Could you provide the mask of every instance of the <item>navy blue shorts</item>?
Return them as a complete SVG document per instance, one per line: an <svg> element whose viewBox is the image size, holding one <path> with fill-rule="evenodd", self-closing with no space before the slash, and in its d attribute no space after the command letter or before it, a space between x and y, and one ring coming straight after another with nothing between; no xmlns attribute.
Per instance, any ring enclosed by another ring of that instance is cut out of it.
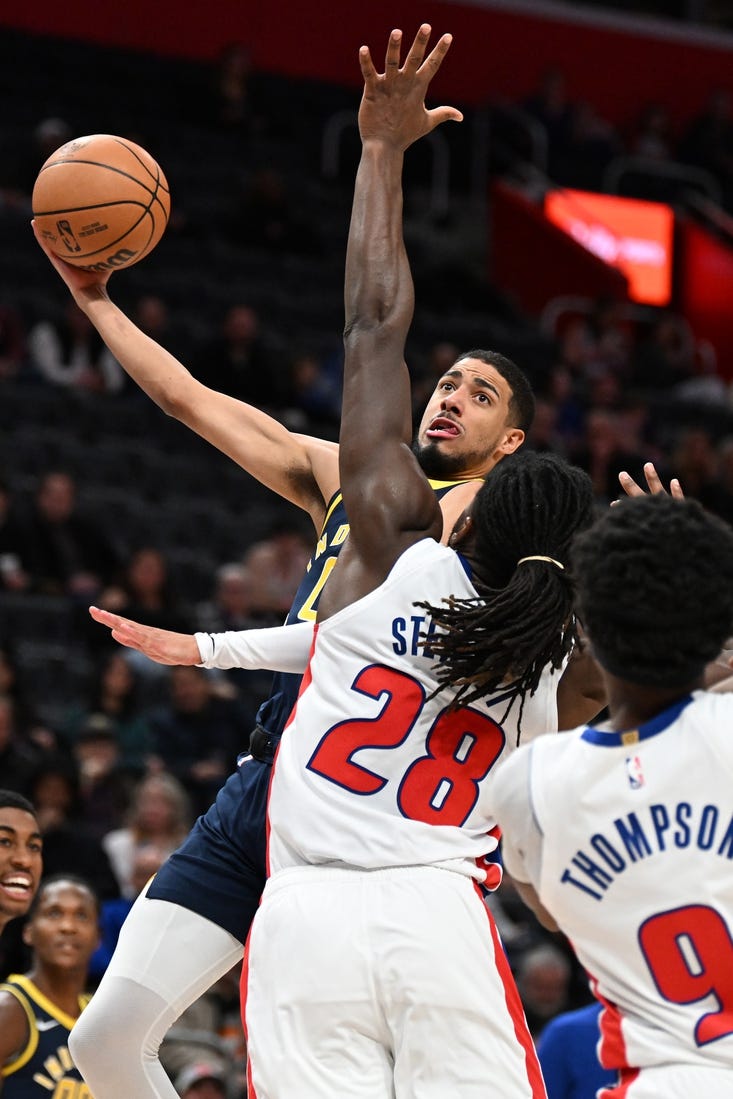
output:
<svg viewBox="0 0 733 1099"><path fill-rule="evenodd" d="M248 755L220 790L213 805L197 821L183 844L167 860L157 873L146 896L175 903L213 921L244 944L266 881L266 807L272 767L268 764Z"/></svg>

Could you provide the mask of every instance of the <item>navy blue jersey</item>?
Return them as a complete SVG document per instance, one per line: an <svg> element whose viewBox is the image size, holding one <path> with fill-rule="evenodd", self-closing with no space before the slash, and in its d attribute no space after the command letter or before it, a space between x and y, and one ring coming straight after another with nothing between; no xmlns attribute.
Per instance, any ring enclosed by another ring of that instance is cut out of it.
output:
<svg viewBox="0 0 733 1099"><path fill-rule="evenodd" d="M46 997L27 976L11 975L0 989L16 998L28 1018L29 1034L25 1047L0 1069L3 1080L2 1099L92 1099L91 1093L73 1063L68 1048L69 1034L76 1020L61 1010ZM82 995L79 999L80 1012L86 1005L90 996Z"/></svg>
<svg viewBox="0 0 733 1099"><path fill-rule="evenodd" d="M286 625L305 621L315 622L320 594L335 564L349 531L349 527L341 493L339 490L330 500L318 542L311 557L286 620ZM261 705L257 715L257 723L271 736L280 736L296 701L302 676L294 673L275 673L270 697ZM465 482L431 480L430 483L439 499L458 484Z"/></svg>
<svg viewBox="0 0 733 1099"><path fill-rule="evenodd" d="M295 703L302 678L299 674L277 673L271 695L258 712L259 729L254 732L249 753L241 755L238 766L220 790L213 805L197 821L183 844L168 858L149 885L147 897L168 901L193 911L226 930L244 944L266 880L266 813L272 763L279 739ZM319 596L349 532L341 495L338 491L329 503L321 534L286 622L315 621ZM460 482L430 482L439 498Z"/></svg>

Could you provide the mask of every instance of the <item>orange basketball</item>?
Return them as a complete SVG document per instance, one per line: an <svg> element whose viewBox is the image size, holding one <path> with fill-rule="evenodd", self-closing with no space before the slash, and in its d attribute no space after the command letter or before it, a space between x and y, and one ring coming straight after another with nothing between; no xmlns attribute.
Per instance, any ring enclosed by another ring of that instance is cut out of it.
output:
<svg viewBox="0 0 733 1099"><path fill-rule="evenodd" d="M92 135L72 140L55 151L43 165L35 182L32 197L33 214L41 236L55 254L75 266L102 271L129 267L147 255L158 243L167 225L170 211L170 195L166 179L158 164L143 148L127 139L110 135Z"/></svg>

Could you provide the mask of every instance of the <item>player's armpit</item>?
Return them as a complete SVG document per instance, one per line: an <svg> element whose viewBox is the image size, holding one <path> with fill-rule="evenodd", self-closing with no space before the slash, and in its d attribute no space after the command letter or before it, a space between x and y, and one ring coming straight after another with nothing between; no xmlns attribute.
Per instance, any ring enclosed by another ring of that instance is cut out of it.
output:
<svg viewBox="0 0 733 1099"><path fill-rule="evenodd" d="M520 896L524 902L533 912L543 927L552 932L559 931L559 927L553 917L543 906L535 889L531 884L518 881L516 878L512 878L513 882Z"/></svg>

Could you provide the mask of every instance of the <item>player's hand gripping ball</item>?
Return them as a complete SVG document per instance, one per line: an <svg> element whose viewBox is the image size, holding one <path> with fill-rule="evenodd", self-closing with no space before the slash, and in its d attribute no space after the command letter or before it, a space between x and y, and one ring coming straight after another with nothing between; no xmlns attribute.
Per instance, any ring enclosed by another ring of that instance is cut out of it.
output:
<svg viewBox="0 0 733 1099"><path fill-rule="evenodd" d="M42 238L54 253L71 264L90 270L106 271L129 267L151 252L161 238L170 215L170 195L167 182L161 168L146 150L125 138L101 134L77 138L60 147L44 163L35 182L32 197L33 216Z"/></svg>

